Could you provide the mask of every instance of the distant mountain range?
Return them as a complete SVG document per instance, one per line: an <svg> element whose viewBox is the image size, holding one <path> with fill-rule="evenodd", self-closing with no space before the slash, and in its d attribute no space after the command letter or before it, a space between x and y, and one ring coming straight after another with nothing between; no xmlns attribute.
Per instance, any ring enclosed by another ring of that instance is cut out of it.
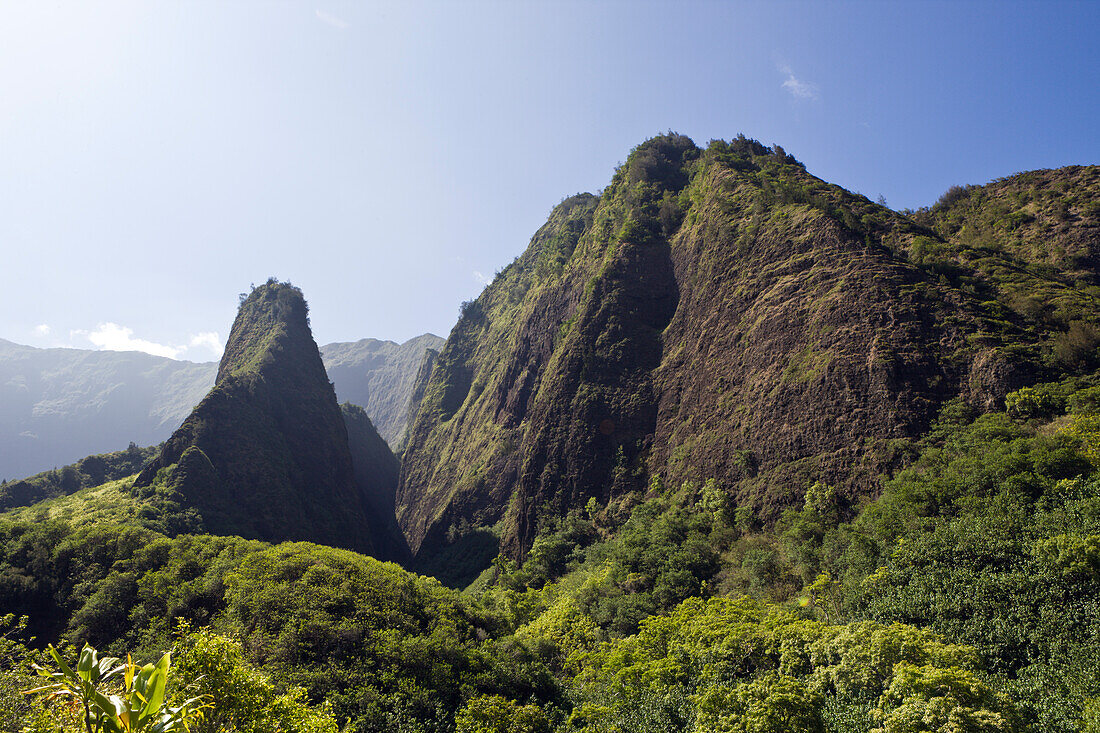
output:
<svg viewBox="0 0 1100 733"><path fill-rule="evenodd" d="M1100 696L1100 241L1100 165L1026 172L980 186L952 187L930 208L896 212L815 177L782 149L742 137L705 147L670 132L637 146L600 194L563 199L520 256L462 310L448 338L316 346L300 289L271 279L243 298L218 368L132 354L32 349L5 344L0 352L0 412L16 458L67 428L118 445L152 441L137 426L178 428L157 448L127 448L0 486L0 607L25 613L36 638L86 641L108 653L169 648L177 619L233 635L250 660L328 704L342 730L679 731L699 730L1095 732ZM21 686L0 684L0 723Z"/></svg>
<svg viewBox="0 0 1100 733"><path fill-rule="evenodd" d="M137 352L117 352L60 348L39 349L0 339L0 478L16 479L73 462L87 455L124 449L129 444L154 445L166 439L213 386L219 364L178 361ZM362 405L382 435L392 447L404 434L409 400L418 369L427 349L439 350L445 340L427 333L400 344L372 339L322 346L321 355L340 400Z"/></svg>

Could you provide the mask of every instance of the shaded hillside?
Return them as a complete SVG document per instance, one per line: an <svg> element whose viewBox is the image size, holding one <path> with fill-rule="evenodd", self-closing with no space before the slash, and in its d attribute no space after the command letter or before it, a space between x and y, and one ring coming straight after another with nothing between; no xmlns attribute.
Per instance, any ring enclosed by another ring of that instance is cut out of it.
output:
<svg viewBox="0 0 1100 733"><path fill-rule="evenodd" d="M70 463L81 457L125 448L128 444L155 445L166 440L214 384L218 363L190 363L141 353L67 349L39 349L0 340L0 479L12 480ZM395 447L405 431L411 390L426 349L440 349L444 340L429 333L400 344L372 339L321 346L322 358L340 400L363 405L388 442Z"/></svg>
<svg viewBox="0 0 1100 733"><path fill-rule="evenodd" d="M909 218L814 177L786 153L743 138L699 149L687 138L669 134L637 147L599 198L581 194L558 205L525 252L466 308L437 360L404 455L397 514L413 549L425 555L497 525L506 554L519 557L546 523L594 497L601 503L663 485L711 481L747 515L770 521L784 508L800 505L806 488L820 480L836 487L845 507L880 491L880 476L908 462L913 445L946 399L960 396L985 410L1001 404L1006 393L1073 364L1061 360L1032 317L1002 304L1002 273L944 266L928 253L959 253L966 246L955 233L935 229L937 212ZM1089 336L1093 287L1056 273L1042 303L1063 299L1080 320L1076 331ZM1087 250L1095 245L1095 213L1086 204L1069 210L1068 229L1056 236ZM1059 180L1058 186L1095 186L1095 168ZM1062 272L1018 247L1022 269Z"/></svg>
<svg viewBox="0 0 1100 733"><path fill-rule="evenodd" d="M215 363L191 363L141 353L64 349L38 349L0 340L0 478L16 479L72 462L84 456L124 449L130 443L153 445L165 440L211 387L217 370Z"/></svg>
<svg viewBox="0 0 1100 733"><path fill-rule="evenodd" d="M399 460L375 428L363 407L349 403L342 403L341 409L348 436L348 442L357 486L363 495L372 516L377 517L386 532L385 547L389 548L386 557L398 561L406 561L409 556L407 544L395 518L395 499L400 469Z"/></svg>
<svg viewBox="0 0 1100 733"><path fill-rule="evenodd" d="M405 432L408 415L408 407L417 374L428 350L439 351L445 340L433 334L423 334L401 344L373 339L363 339L359 341L331 343L321 347L322 358L339 400L363 406L377 430L391 447L396 447Z"/></svg>
<svg viewBox="0 0 1100 733"><path fill-rule="evenodd" d="M138 477L134 490L140 494L162 494L199 513L208 532L268 540L303 539L356 549L378 555L386 552L379 542L385 522L375 515L357 485L344 421L309 328L306 304L299 289L270 280L243 300L220 363L216 384Z"/></svg>

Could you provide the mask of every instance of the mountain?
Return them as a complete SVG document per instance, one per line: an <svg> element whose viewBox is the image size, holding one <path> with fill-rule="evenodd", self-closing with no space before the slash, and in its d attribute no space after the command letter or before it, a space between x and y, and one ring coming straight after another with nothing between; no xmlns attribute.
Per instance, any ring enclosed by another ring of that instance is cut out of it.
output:
<svg viewBox="0 0 1100 733"><path fill-rule="evenodd" d="M136 479L133 489L139 494L169 496L201 517L204 528L212 533L273 541L307 540L386 557L390 552L384 541L387 523L377 508L379 502L356 482L356 466L349 448L348 430L309 328L306 303L299 289L273 280L253 290L241 304L218 369L215 385ZM373 474L370 455L359 453L359 473ZM358 432L372 431L369 420L357 423ZM392 472L392 462L383 462L378 470ZM374 486L375 495L385 489Z"/></svg>
<svg viewBox="0 0 1100 733"><path fill-rule="evenodd" d="M732 499L740 515L772 523L784 509L801 506L807 489L819 482L834 488L847 513L881 490L881 478L912 460L913 444L945 404L955 399L987 410L1003 405L1004 395L1041 378L1087 368L1100 340L1097 318L1097 166L1036 173L954 193L929 211L898 213L814 177L786 152L743 138L699 148L687 137L669 134L637 146L600 196L581 194L559 203L523 253L466 307L440 353L407 440L397 501L397 515L414 552L428 557L492 530L506 555L521 559L539 533L593 497L600 506L684 485L712 485Z"/></svg>
<svg viewBox="0 0 1100 733"><path fill-rule="evenodd" d="M71 462L88 455L123 449L131 442L143 446L162 442L212 386L217 365L178 361L141 353L63 349L37 349L0 340L0 478L15 479Z"/></svg>
<svg viewBox="0 0 1100 733"><path fill-rule="evenodd" d="M784 151L742 138L699 147L671 133L638 146L601 194L563 200L523 254L463 311L443 349L426 349L408 398L415 414L400 475L397 460L362 407L336 404L297 289L271 280L244 299L213 389L141 474L136 490L127 476L145 455L136 446L0 487L0 605L27 615L3 619L9 671L0 681L0 719L42 730L57 728L59 707L22 691L35 686L27 637L92 645L105 654L155 659L172 648L174 686L215 696L217 709L238 723L329 730L507 730L1092 731L1100 711L1100 437L1100 167L1022 173L984 186L953 187L931 208L897 213L815 178ZM306 537L388 553L465 591L346 550L303 542L272 544L205 533Z"/></svg>
<svg viewBox="0 0 1100 733"><path fill-rule="evenodd" d="M0 340L0 478L14 479L67 464L88 455L124 449L128 444L155 445L167 439L214 384L219 364L185 362L141 353L66 349L39 349ZM388 442L395 447L405 431L410 393L426 349L440 349L444 339L426 333L401 344L371 339L321 346L322 357L340 400L363 405Z"/></svg>
<svg viewBox="0 0 1100 733"><path fill-rule="evenodd" d="M395 517L395 499L400 470L399 460L374 426L370 418L362 407L346 402L341 405L342 416L348 433L348 441L356 482L365 499L371 515L381 519L385 533L385 547L389 548L387 556L398 561L405 561L410 557L406 541Z"/></svg>
<svg viewBox="0 0 1100 733"><path fill-rule="evenodd" d="M321 355L340 401L362 406L378 431L391 447L396 447L405 432L410 398L418 371L428 350L439 351L445 340L427 332L401 344L373 339L364 339L354 342L331 343L321 347Z"/></svg>

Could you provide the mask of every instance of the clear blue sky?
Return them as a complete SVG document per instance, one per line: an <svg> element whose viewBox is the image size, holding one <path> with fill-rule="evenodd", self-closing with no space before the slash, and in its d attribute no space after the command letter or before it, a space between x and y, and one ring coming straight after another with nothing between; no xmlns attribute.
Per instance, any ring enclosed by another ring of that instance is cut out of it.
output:
<svg viewBox="0 0 1100 733"><path fill-rule="evenodd" d="M403 340L428 330L446 336L462 302L522 251L553 205L574 192L601 190L634 144L670 128L704 143L741 134L784 147L817 176L901 208L929 205L952 183L982 183L1023 170L1100 162L1100 2L521 2L264 2L140 3L4 2L0 14L0 338L38 346L135 347L195 360L214 359L235 314L237 294L273 274L303 287L319 343L368 337Z"/></svg>

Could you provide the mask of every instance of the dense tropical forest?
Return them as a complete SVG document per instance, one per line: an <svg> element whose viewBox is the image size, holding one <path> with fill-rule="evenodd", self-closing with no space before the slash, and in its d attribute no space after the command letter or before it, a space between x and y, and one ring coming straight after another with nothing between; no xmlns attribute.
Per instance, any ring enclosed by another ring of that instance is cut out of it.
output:
<svg viewBox="0 0 1100 733"><path fill-rule="evenodd" d="M602 194L564 200L520 257L463 310L447 342L416 379L400 469L362 410L338 404L311 336L301 291L272 279L243 300L214 388L162 447L114 454L22 482L0 514L0 714L5 730L390 731L946 733L1100 732L1100 167L1030 172L982 186L954 187L927 210L896 212L814 178L787 152L743 138L701 147L672 133L637 147Z"/></svg>

